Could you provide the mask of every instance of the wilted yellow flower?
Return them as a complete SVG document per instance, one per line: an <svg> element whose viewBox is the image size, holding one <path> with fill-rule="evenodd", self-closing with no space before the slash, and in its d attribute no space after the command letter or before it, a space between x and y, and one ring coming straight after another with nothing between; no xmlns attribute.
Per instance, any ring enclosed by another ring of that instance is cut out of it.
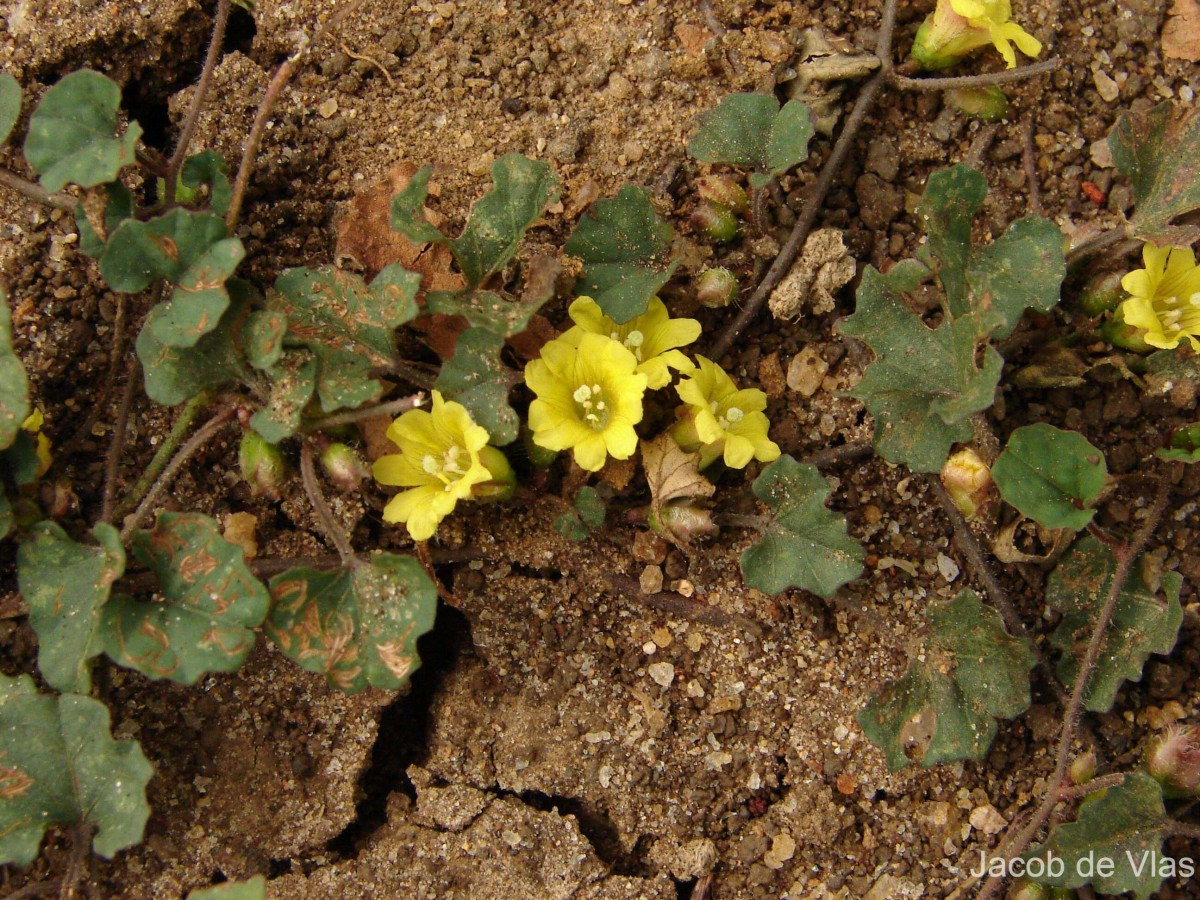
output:
<svg viewBox="0 0 1200 900"><path fill-rule="evenodd" d="M780 448L767 437L769 422L763 411L766 405L766 395L758 389L738 389L727 373L717 364L702 356L697 356L699 366L675 388L687 406L681 409L682 417L671 433L685 450L700 449L702 466L723 455L725 464L732 468L744 468L752 458L767 463L780 456Z"/></svg>
<svg viewBox="0 0 1200 900"><path fill-rule="evenodd" d="M23 421L21 428L26 432L36 437L36 454L38 461L38 466L34 477L39 478L49 470L52 460L51 449L52 445L49 439L41 430L44 424L44 416L40 408L35 408L33 412Z"/></svg>
<svg viewBox="0 0 1200 900"><path fill-rule="evenodd" d="M576 462L587 471L599 471L609 454L616 459L627 459L635 452L638 438L634 427L643 417L642 398L647 386L647 375L637 371L639 361L627 347L610 337L585 331L569 340L565 335L543 346L540 358L531 361L525 368L526 383L538 397L530 404L529 421L533 440L538 446L555 451L573 449Z"/></svg>
<svg viewBox="0 0 1200 900"><path fill-rule="evenodd" d="M432 391L432 410L413 409L405 413L388 427L387 436L400 450L399 454L380 457L373 465L373 477L382 484L409 488L392 498L383 512L384 521L405 524L414 540L423 541L433 536L439 524L455 507L459 500L469 499L475 486L491 481L493 475L480 457L489 440L488 431L473 422L466 408L455 402L445 402L439 391Z"/></svg>
<svg viewBox="0 0 1200 900"><path fill-rule="evenodd" d="M1125 323L1144 330L1143 339L1151 346L1163 349L1174 349L1185 337L1196 352L1200 352L1200 283L1200 269L1191 250L1156 246L1147 242L1143 248L1144 268L1128 273L1121 281L1122 286L1131 296L1120 306L1119 313Z"/></svg>
<svg viewBox="0 0 1200 900"><path fill-rule="evenodd" d="M917 32L911 54L925 69L936 70L955 64L966 55L990 43L1001 53L1010 69L1017 65L1012 43L1025 55L1034 58L1041 52L1042 44L1011 20L1011 5L1009 0L938 0L935 10L924 22Z"/></svg>
<svg viewBox="0 0 1200 900"><path fill-rule="evenodd" d="M637 371L647 376L649 389L660 389L669 383L671 377L668 368L687 369L692 366L684 354L676 348L688 345L697 339L701 332L700 322L689 318L671 319L664 304L658 297L651 298L646 312L623 324L619 324L603 313L599 306L591 297L580 297L572 303L568 313L576 325L563 335L563 339L574 341L586 332L607 336L621 343L633 353L638 362Z"/></svg>

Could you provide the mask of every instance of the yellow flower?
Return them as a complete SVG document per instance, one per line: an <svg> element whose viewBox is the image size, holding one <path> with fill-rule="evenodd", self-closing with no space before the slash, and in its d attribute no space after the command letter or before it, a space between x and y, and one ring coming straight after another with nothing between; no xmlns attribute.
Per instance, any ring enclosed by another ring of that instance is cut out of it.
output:
<svg viewBox="0 0 1200 900"><path fill-rule="evenodd" d="M423 541L433 536L439 524L455 507L458 501L468 499L474 487L491 480L492 474L481 459L481 453L488 444L489 436L484 428L474 423L465 407L455 402L445 402L439 391L432 391L432 411L416 409L406 412L389 426L386 435L400 450L399 454L380 457L373 465L373 477L382 484L409 488L393 497L382 515L386 522L405 523L414 540Z"/></svg>
<svg viewBox="0 0 1200 900"><path fill-rule="evenodd" d="M651 298L646 312L623 324L618 324L602 312L598 304L590 297L580 297L572 303L568 313L576 325L562 336L566 339L576 340L584 333L593 333L607 336L621 343L634 354L638 362L637 372L647 375L649 389L658 389L667 385L670 380L669 367L681 370L690 369L691 365L684 354L676 348L690 344L698 338L702 328L697 320L686 318L671 319L662 301L657 297Z"/></svg>
<svg viewBox="0 0 1200 900"><path fill-rule="evenodd" d="M586 471L599 471L609 455L616 459L628 459L635 452L638 438L634 427L643 417L642 398L647 386L647 375L637 371L638 359L623 344L607 336L586 332L568 339L564 336L545 344L539 358L531 361L525 368L526 383L538 397L530 404L529 421L534 443L549 450L573 449L576 462Z"/></svg>
<svg viewBox="0 0 1200 900"><path fill-rule="evenodd" d="M1191 250L1156 246L1147 242L1142 249L1145 268L1128 273L1122 280L1122 286L1131 296L1120 307L1119 314L1125 323L1144 330L1143 338L1148 345L1163 349L1174 349L1186 338L1196 352L1200 352L1200 283L1200 269Z"/></svg>
<svg viewBox="0 0 1200 900"><path fill-rule="evenodd" d="M49 470L52 460L51 449L52 445L49 439L41 430L44 424L44 415L40 409L36 408L24 421L21 427L25 432L36 436L36 454L38 461L38 466L34 477L39 478Z"/></svg>
<svg viewBox="0 0 1200 900"><path fill-rule="evenodd" d="M1017 65L1012 43L1025 55L1034 58L1041 52L1042 44L1012 21L1010 0L938 0L936 9L918 29L911 54L925 69L936 70L952 65L971 52L990 43L1001 53L1010 69Z"/></svg>
<svg viewBox="0 0 1200 900"><path fill-rule="evenodd" d="M780 448L767 437L769 422L763 411L766 405L766 395L758 389L738 389L727 373L712 361L702 356L696 356L700 366L675 388L686 405L681 411L683 416L672 432L685 451L700 448L702 465L706 465L722 453L726 465L732 468L743 468L753 459L768 462L780 457Z"/></svg>

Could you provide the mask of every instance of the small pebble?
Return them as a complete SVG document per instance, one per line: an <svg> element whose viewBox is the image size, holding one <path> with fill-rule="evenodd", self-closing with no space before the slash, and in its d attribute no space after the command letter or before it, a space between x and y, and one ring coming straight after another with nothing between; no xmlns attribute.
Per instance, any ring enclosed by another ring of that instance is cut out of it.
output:
<svg viewBox="0 0 1200 900"><path fill-rule="evenodd" d="M671 663L663 662L650 664L647 668L647 672L653 681L665 689L670 687L675 677L675 671L674 667Z"/></svg>

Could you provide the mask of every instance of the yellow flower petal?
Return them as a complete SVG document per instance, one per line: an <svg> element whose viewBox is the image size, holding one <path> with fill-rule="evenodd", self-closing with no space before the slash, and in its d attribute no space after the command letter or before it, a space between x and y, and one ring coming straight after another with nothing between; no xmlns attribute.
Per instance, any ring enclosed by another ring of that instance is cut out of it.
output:
<svg viewBox="0 0 1200 900"><path fill-rule="evenodd" d="M1143 249L1144 268L1126 274L1122 279L1122 286L1131 296L1119 308L1118 315L1125 323L1143 330L1142 337L1146 344L1163 349L1173 349L1185 340L1200 352L1200 269L1190 249L1159 247L1146 243Z"/></svg>

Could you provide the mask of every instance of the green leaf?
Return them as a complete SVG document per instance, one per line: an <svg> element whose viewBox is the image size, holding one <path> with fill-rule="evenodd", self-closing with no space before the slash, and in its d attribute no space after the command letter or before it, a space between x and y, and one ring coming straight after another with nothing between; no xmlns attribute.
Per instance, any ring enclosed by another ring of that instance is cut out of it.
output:
<svg viewBox="0 0 1200 900"><path fill-rule="evenodd" d="M1175 115L1171 102L1166 102L1145 112L1123 114L1109 135L1108 142L1116 168L1130 178L1135 204L1135 212L1127 225L1130 236L1161 245L1188 247L1200 238L1200 224L1175 222L1179 217L1200 207L1200 113L1193 106Z"/></svg>
<svg viewBox="0 0 1200 900"><path fill-rule="evenodd" d="M209 191L209 204L215 213L223 217L227 214L232 197L232 190L228 177L228 164L220 154L210 150L193 155L186 159L182 168L180 179L183 185L194 190L206 185Z"/></svg>
<svg viewBox="0 0 1200 900"><path fill-rule="evenodd" d="M483 328L470 328L460 335L455 346L455 355L444 363L435 383L435 388L443 393L446 398L460 403L470 412L473 419L488 431L491 443L497 446L504 446L517 438L519 427L519 418L507 400L514 372L501 362L500 355L505 339L491 331Z"/></svg>
<svg viewBox="0 0 1200 900"><path fill-rule="evenodd" d="M0 450L11 446L21 430L22 424L31 412L28 381L23 365L15 353L12 340L11 315L4 291L0 287Z"/></svg>
<svg viewBox="0 0 1200 900"><path fill-rule="evenodd" d="M1045 842L1024 854L1024 860L1039 860L1044 864L1052 857L1061 861L1060 874L1048 874L1037 881L1051 887L1077 888L1089 883L1100 894L1115 895L1131 892L1140 900L1146 900L1158 890L1163 879L1158 866L1165 864L1161 846L1171 823L1164 806L1161 785L1142 771L1127 775L1121 784L1087 798L1080 806L1076 822L1055 825ZM1112 871L1107 874L1098 873L1096 863L1103 859L1112 861Z"/></svg>
<svg viewBox="0 0 1200 900"><path fill-rule="evenodd" d="M678 265L671 252L673 230L655 213L646 190L626 184L615 198L597 201L581 220L565 247L565 252L582 260L584 265L581 279L575 289L577 295L592 297L606 314L618 323L624 323L645 312L649 301L670 278Z"/></svg>
<svg viewBox="0 0 1200 900"><path fill-rule="evenodd" d="M1065 431L1042 422L1015 430L991 470L1004 500L1046 528L1084 528L1093 517L1095 511L1089 508L1100 495L1108 480L1106 464L1102 453L1077 432Z"/></svg>
<svg viewBox="0 0 1200 900"><path fill-rule="evenodd" d="M4 144L19 118L21 102L21 88L16 79L10 73L0 73L0 144Z"/></svg>
<svg viewBox="0 0 1200 900"><path fill-rule="evenodd" d="M0 539L6 538L10 533L15 523L15 518L12 506L3 490L0 488Z"/></svg>
<svg viewBox="0 0 1200 900"><path fill-rule="evenodd" d="M744 93L725 96L716 108L698 116L699 132L688 144L688 152L696 159L703 162L757 167L761 172L779 176L808 157L808 144L814 133L807 106L798 100L790 100L781 108L773 97L760 93Z"/></svg>
<svg viewBox="0 0 1200 900"><path fill-rule="evenodd" d="M245 255L245 250L239 238L228 238L217 242L183 274L171 296L161 307L163 311L154 321L155 335L164 345L181 348L193 347L204 336L216 328L231 300L226 284Z"/></svg>
<svg viewBox="0 0 1200 900"><path fill-rule="evenodd" d="M415 299L421 277L394 264L383 269L369 285L358 275L333 269L296 268L286 271L276 279L275 290L267 300L267 308L287 317L289 343L304 346L314 355L316 369L316 388L324 412L360 406L382 393L383 385L369 374L371 367L390 366L394 360L394 329L416 317L418 310Z"/></svg>
<svg viewBox="0 0 1200 900"><path fill-rule="evenodd" d="M974 591L962 590L953 600L931 602L926 610L931 624L926 649L911 661L906 674L877 693L857 717L869 739L882 748L893 771L913 762L925 767L962 759L983 759L997 732L997 719L1019 716L1030 704L1029 673L1036 661L1028 642L1009 636L998 613L982 604Z"/></svg>
<svg viewBox="0 0 1200 900"><path fill-rule="evenodd" d="M247 359L254 368L268 370L277 363L284 350L284 341L288 328L288 319L283 313L274 311L256 311L249 314L243 331L244 347Z"/></svg>
<svg viewBox="0 0 1200 900"><path fill-rule="evenodd" d="M118 532L110 525L99 522L92 531L100 546L89 546L77 543L56 523L45 521L34 526L28 539L21 544L18 553L18 580L20 592L28 604L30 624L38 636L40 671L48 684L59 691L85 693L91 689L90 660L102 651L100 625L103 608L109 599L112 583L125 572L125 555Z"/></svg>
<svg viewBox="0 0 1200 900"><path fill-rule="evenodd" d="M1028 216L1012 224L998 240L987 246L971 246L971 225L987 193L986 179L972 168L962 164L931 174L920 208L928 235L930 254L938 261L937 272L946 294L949 313L954 317L977 315L980 336L1008 337L1028 307L1046 312L1058 303L1060 285L1065 276L1062 233L1055 224L1039 216Z"/></svg>
<svg viewBox="0 0 1200 900"><path fill-rule="evenodd" d="M858 290L856 312L838 325L842 332L868 342L876 357L851 395L861 400L875 419L875 450L888 461L907 464L914 472L940 472L952 444L972 438L971 414L991 407L1004 360L989 346L982 351L982 367L977 362L977 328L972 318L944 321L936 330L928 328L917 314L911 311L887 278L868 266Z"/></svg>
<svg viewBox="0 0 1200 900"><path fill-rule="evenodd" d="M190 891L186 900L264 900L266 894L265 889L266 879L260 875L243 882L227 882L207 888ZM249 9L244 2L233 1L237 4Z"/></svg>
<svg viewBox="0 0 1200 900"><path fill-rule="evenodd" d="M165 313L161 304L150 311L136 342L136 352L143 366L145 390L150 399L164 405L173 406L185 402L203 390L219 387L235 380L249 381L252 377L240 355L235 337L249 313L252 290L246 283L234 278L227 283L232 302L215 329L206 334L191 348L168 347L156 338L154 324L157 317Z"/></svg>
<svg viewBox="0 0 1200 900"><path fill-rule="evenodd" d="M461 292L432 292L426 298L426 313L465 317L472 327L485 329L504 339L520 333L527 328L532 317L551 297L539 296L529 300L506 299L495 293L484 291L465 291Z"/></svg>
<svg viewBox="0 0 1200 900"><path fill-rule="evenodd" d="M79 235L79 244L81 252L88 257L99 259L104 253L107 246L107 236L112 234L121 223L134 215L135 205L132 192L119 181L93 189L104 197L104 209L97 224L102 227L102 233L89 219L84 203L77 204L74 215Z"/></svg>
<svg viewBox="0 0 1200 900"><path fill-rule="evenodd" d="M1200 385L1200 355L1190 349L1185 342L1173 350L1159 350L1146 358L1146 371L1147 379L1153 389L1164 393L1170 390L1172 383L1185 382Z"/></svg>
<svg viewBox="0 0 1200 900"><path fill-rule="evenodd" d="M499 271L512 259L525 232L558 196L557 180L550 165L511 152L497 159L492 166L493 189L473 206L461 236L451 240L427 222L422 209L427 193L431 169L427 167L418 172L404 189L393 198L391 223L393 228L416 243L432 242L444 244L452 250L470 288L475 288Z"/></svg>
<svg viewBox="0 0 1200 900"><path fill-rule="evenodd" d="M36 435L22 429L17 434L11 445L0 454L0 458L4 463L13 482L18 488L27 487L36 483L41 462L38 455L38 443Z"/></svg>
<svg viewBox="0 0 1200 900"><path fill-rule="evenodd" d="M824 507L830 489L815 466L799 463L787 454L766 467L752 485L755 495L773 510L774 514L761 539L741 554L740 561L746 584L769 594L777 594L791 587L799 587L829 599L843 585L856 578L861 573L864 554L862 546L847 535L845 519Z"/></svg>
<svg viewBox="0 0 1200 900"><path fill-rule="evenodd" d="M271 444L275 444L295 433L301 424L305 408L311 399L316 388L318 361L305 350L287 350L282 354L279 362L267 372L271 379L270 390L266 406L258 411L251 417L250 424L256 432Z"/></svg>
<svg viewBox="0 0 1200 900"><path fill-rule="evenodd" d="M1175 460L1187 463L1200 462L1200 422L1177 429L1172 435L1169 447L1158 450L1157 454L1160 458L1168 460Z"/></svg>
<svg viewBox="0 0 1200 900"><path fill-rule="evenodd" d="M270 607L267 590L245 565L241 548L221 538L217 522L201 514L161 513L153 530L133 535L132 554L156 574L165 603L146 603L124 596L115 596L103 611L104 651L116 662L135 669L150 678L167 678L183 684L194 684L204 673L234 671L243 663L255 643L253 628L261 624Z"/></svg>
<svg viewBox="0 0 1200 900"><path fill-rule="evenodd" d="M4 788L0 795L0 864L29 865L35 858L44 833L50 826L88 823L97 829L92 845L95 852L109 859L119 851L140 842L150 809L145 799L145 788L154 771L135 741L114 741L110 735L111 717L103 703L74 693L56 697L37 694L28 675L11 678L0 674L0 770Z"/></svg>
<svg viewBox="0 0 1200 900"><path fill-rule="evenodd" d="M972 221L982 204L987 192L986 178L971 167L961 164L932 173L929 177L919 210L928 237L930 253L939 261L938 275L946 294L950 311L955 317L969 312L966 272L970 256Z"/></svg>
<svg viewBox="0 0 1200 900"><path fill-rule="evenodd" d="M330 685L351 693L369 686L393 690L404 686L421 661L416 648L417 639L433 627L438 591L416 559L383 553L372 556L370 562L325 572L302 568L292 569L272 579L270 589L274 605L265 629L284 654L307 670L324 674Z"/></svg>
<svg viewBox="0 0 1200 900"><path fill-rule="evenodd" d="M1143 665L1151 654L1168 654L1173 649L1182 620L1182 610L1178 599L1183 578L1176 572L1163 572L1156 578L1142 556L1135 562L1129 578L1119 592L1112 619L1104 636L1095 670L1089 680L1084 695L1085 708L1096 713L1111 710L1121 685L1125 680L1140 681ZM1062 613L1061 621L1051 637L1051 645L1063 653L1057 669L1064 684L1073 684L1087 650L1095 620L1104 604L1118 566L1114 554L1094 537L1087 536L1075 544L1050 575L1046 596L1048 604Z"/></svg>
<svg viewBox="0 0 1200 900"><path fill-rule="evenodd" d="M85 188L115 180L121 168L135 162L135 147L143 131L136 121L130 122L123 136L117 134L121 90L118 85L99 73L84 69L67 75L45 93L31 117L24 148L25 155L31 166L40 174L42 186L54 193L70 182Z"/></svg>
<svg viewBox="0 0 1200 900"><path fill-rule="evenodd" d="M595 489L589 486L583 486L574 499L573 509L556 519L555 526L559 533L575 542L581 542L587 539L592 530L602 526L606 517L606 508L603 500Z"/></svg>

